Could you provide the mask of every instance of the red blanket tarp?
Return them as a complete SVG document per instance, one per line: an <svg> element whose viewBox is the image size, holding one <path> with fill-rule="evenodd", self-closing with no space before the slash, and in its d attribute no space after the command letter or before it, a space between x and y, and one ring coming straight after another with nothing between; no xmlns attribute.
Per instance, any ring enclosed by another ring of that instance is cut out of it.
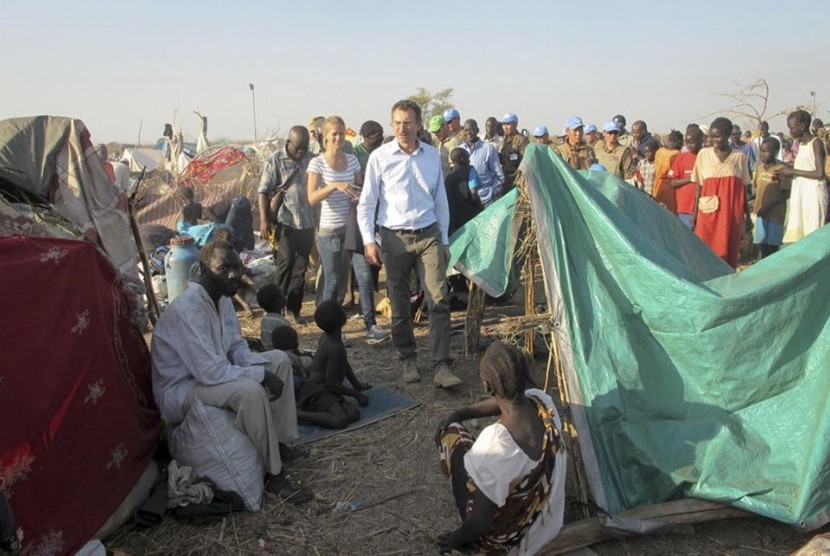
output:
<svg viewBox="0 0 830 556"><path fill-rule="evenodd" d="M192 160L183 173L180 185L187 185L194 186L203 185L211 181L220 173L232 167L240 164L244 162L246 158L244 153L235 147L225 146L200 155L196 158Z"/></svg>
<svg viewBox="0 0 830 556"><path fill-rule="evenodd" d="M149 352L139 331L131 322L122 285L112 266L94 246L82 241L14 236L0 237L0 291L4 293L0 311L3 333L0 338L0 487L8 498L30 552L48 554L72 553L89 540L123 501L149 463L161 430L158 413L152 398Z"/></svg>

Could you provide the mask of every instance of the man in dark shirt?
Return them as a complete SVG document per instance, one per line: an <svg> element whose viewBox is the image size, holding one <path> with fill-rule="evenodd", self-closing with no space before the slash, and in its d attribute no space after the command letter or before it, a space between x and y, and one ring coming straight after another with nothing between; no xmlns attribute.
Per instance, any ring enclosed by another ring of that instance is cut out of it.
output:
<svg viewBox="0 0 830 556"><path fill-rule="evenodd" d="M290 129L288 139L284 148L274 153L264 166L258 193L261 237L270 241L275 248L274 255L277 272L277 282L286 297L286 306L295 324L301 324L305 321L300 316L308 261L314 242L316 215L308 201L306 169L311 158L309 151L310 133L302 126L295 126ZM273 200L281 197L282 201L273 213L271 205Z"/></svg>
<svg viewBox="0 0 830 556"><path fill-rule="evenodd" d="M632 135L634 139L634 146L637 152L638 159L646 158L645 151L646 145L651 145L655 153L660 147L660 145L656 138L648 131L647 125L644 121L638 120L632 124Z"/></svg>

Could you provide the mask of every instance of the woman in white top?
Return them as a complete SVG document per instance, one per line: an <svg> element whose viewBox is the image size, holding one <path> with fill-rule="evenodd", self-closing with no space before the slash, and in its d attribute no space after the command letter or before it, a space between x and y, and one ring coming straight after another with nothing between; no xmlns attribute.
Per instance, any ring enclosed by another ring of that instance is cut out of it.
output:
<svg viewBox="0 0 830 556"><path fill-rule="evenodd" d="M456 530L438 536L439 550L444 553L471 543L478 551L486 553L535 554L559 532L563 522L564 505L565 453L560 444L561 423L550 396L537 389L525 389L529 375L529 361L516 348L496 342L487 349L480 363L480 377L486 390L492 398L453 412L442 421L436 434L444 474L451 479L453 494L462 522ZM498 421L482 430L477 439L461 424L463 420L498 416Z"/></svg>
<svg viewBox="0 0 830 556"><path fill-rule="evenodd" d="M811 115L803 110L797 110L789 115L787 122L790 134L799 146L793 167L785 166L780 173L785 176L793 176L787 220L787 227L783 241L788 244L797 241L824 225L828 212L828 193L825 176L825 163L826 155L822 141L810 133Z"/></svg>
<svg viewBox="0 0 830 556"><path fill-rule="evenodd" d="M308 197L310 205L322 204L318 233L318 247L325 283L322 300L337 300L339 284L347 269L349 258L344 249L347 225L351 211L355 210L355 206L359 198L363 180L360 164L356 156L343 152L346 128L344 121L338 116L330 116L324 121L323 128L324 151L310 162L307 172L308 178ZM371 344L387 338L389 334L372 323L366 330ZM366 279L371 280L371 274L356 271L356 277L359 283Z"/></svg>

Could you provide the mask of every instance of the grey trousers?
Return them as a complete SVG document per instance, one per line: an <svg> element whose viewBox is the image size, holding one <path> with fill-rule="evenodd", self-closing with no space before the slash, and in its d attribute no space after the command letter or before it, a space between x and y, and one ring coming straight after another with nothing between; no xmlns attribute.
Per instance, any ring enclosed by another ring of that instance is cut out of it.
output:
<svg viewBox="0 0 830 556"><path fill-rule="evenodd" d="M387 284L392 311L392 339L402 361L416 357L416 345L410 306L410 293L409 285L411 273L414 268L424 289L429 311L430 338L433 366L451 363L450 350L451 330L450 309L446 278L446 267L440 233L437 224L417 233L394 231L384 228L380 230L382 256L386 268Z"/></svg>
<svg viewBox="0 0 830 556"><path fill-rule="evenodd" d="M298 438L298 431L291 359L285 354L277 349L260 354L270 361L265 369L274 373L284 382L282 394L277 400L270 402L264 386L249 379L240 379L217 385L200 385L195 387L186 403L185 414L196 397L204 404L231 410L236 414L235 426L248 436L263 459L266 472L275 475L281 472L282 464L279 452L279 441L287 442Z"/></svg>

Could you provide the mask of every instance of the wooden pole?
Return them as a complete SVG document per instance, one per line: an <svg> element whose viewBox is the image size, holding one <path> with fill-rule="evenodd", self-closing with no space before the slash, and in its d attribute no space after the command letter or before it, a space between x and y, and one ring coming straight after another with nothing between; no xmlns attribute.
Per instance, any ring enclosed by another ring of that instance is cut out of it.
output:
<svg viewBox="0 0 830 556"><path fill-rule="evenodd" d="M710 521L751 516L748 512L715 503L693 499L683 499L629 510L610 517L602 516L585 519L565 525L557 536L537 554L548 556L565 553L600 542L643 534L656 534L668 532L679 526Z"/></svg>
<svg viewBox="0 0 830 556"><path fill-rule="evenodd" d="M531 250L530 254L526 258L524 271L525 283L525 316L531 316L535 314L535 271L536 263L535 250ZM533 328L525 332L525 350L532 358L534 353L536 332Z"/></svg>
<svg viewBox="0 0 830 556"><path fill-rule="evenodd" d="M572 460L572 467L574 471L574 478L576 485L577 497L581 504L579 511L583 518L587 518L591 516L592 499L579 445L579 434L568 413L562 416L563 428L563 438L567 452ZM562 365L555 333L552 333L551 345L555 361L560 399L565 407L570 407L570 398L566 379Z"/></svg>
<svg viewBox="0 0 830 556"><path fill-rule="evenodd" d="M147 293L148 303L148 316L152 325L155 326L160 315L160 309L155 294L152 282L150 268L140 237L140 232L133 213L133 203L136 195L143 180L145 169L142 169L134 191L128 200L128 215L130 223L130 228L137 248L140 261L144 270L144 282Z"/></svg>
<svg viewBox="0 0 830 556"><path fill-rule="evenodd" d="M469 284L468 303L467 311L465 317L465 354L468 358L479 351L479 347L481 330L481 324L484 314L485 291L470 280Z"/></svg>

